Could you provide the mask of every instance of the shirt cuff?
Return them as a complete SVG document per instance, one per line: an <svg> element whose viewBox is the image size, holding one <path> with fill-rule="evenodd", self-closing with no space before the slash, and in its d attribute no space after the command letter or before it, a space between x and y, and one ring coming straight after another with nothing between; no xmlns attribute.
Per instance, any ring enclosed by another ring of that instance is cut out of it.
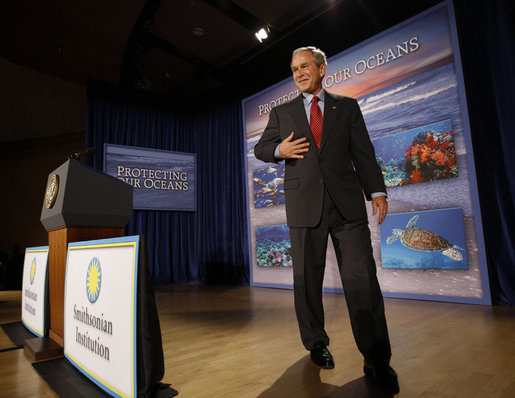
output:
<svg viewBox="0 0 515 398"><path fill-rule="evenodd" d="M388 195L384 192L375 192L371 194L371 198L373 198L381 196L386 196Z"/></svg>
<svg viewBox="0 0 515 398"><path fill-rule="evenodd" d="M274 152L274 158L277 160L281 160L283 159L280 154L279 147L279 145L277 145Z"/></svg>

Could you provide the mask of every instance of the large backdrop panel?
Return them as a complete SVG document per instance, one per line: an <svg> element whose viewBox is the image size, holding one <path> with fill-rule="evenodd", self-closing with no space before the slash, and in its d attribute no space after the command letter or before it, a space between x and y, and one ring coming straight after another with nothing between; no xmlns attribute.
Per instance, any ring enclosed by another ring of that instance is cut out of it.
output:
<svg viewBox="0 0 515 398"><path fill-rule="evenodd" d="M144 234L148 245L148 261L153 283L185 283L195 281L222 283L247 284L249 280L249 265L247 249L247 217L245 204L243 155L241 133L241 111L239 105L214 101L191 110L184 106L177 107L162 97L136 93L91 83L88 87L87 144L100 150L91 160L92 166L101 170L103 161L100 149L106 143L192 153L197 154L197 212L136 210L127 228L127 235Z"/></svg>
<svg viewBox="0 0 515 398"><path fill-rule="evenodd" d="M446 1L330 58L323 86L331 92L356 98L362 110L384 177L390 201L388 217L379 229L374 218L370 223L379 280L384 294L389 296L488 304L490 300L489 284L473 152L459 49L452 1ZM299 93L291 79L286 79L246 99L243 103L247 153L251 255L251 284L258 286L290 287L292 283L292 265L288 232L284 208L284 164L262 163L253 156L253 148L265 128L270 110L275 106L296 97ZM324 286L327 290L341 290L334 251L329 245ZM507 191L505 184L501 190Z"/></svg>

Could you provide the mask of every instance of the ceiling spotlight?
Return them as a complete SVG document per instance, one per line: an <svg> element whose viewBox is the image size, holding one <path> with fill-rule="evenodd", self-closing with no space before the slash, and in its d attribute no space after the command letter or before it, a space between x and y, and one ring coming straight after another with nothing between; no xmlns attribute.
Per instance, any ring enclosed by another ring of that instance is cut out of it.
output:
<svg viewBox="0 0 515 398"><path fill-rule="evenodd" d="M192 33L196 36L201 37L205 35L205 29L199 26L192 29Z"/></svg>
<svg viewBox="0 0 515 398"><path fill-rule="evenodd" d="M270 32L270 30L268 26L265 26L255 33L255 35L259 42L262 43L263 40L267 39Z"/></svg>

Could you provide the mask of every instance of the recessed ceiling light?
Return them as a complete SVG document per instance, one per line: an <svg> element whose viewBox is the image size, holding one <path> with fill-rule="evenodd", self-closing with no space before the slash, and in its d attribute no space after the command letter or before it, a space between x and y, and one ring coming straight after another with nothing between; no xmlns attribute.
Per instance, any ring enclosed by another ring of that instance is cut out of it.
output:
<svg viewBox="0 0 515 398"><path fill-rule="evenodd" d="M192 30L193 34L196 36L201 37L205 35L205 31L204 28L200 27L194 27Z"/></svg>

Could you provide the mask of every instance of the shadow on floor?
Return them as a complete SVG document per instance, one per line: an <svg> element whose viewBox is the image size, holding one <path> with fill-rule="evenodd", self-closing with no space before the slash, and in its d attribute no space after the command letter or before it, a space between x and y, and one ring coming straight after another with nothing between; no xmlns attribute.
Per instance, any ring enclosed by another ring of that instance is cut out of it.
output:
<svg viewBox="0 0 515 398"><path fill-rule="evenodd" d="M337 398L341 397L350 398L390 398L394 395L390 392L379 389L364 376L345 384L341 386L334 385L322 382L320 376L321 372L336 372L337 368L333 370L324 370L319 368L312 363L308 355L298 361L285 371L270 388L259 395L259 398L291 397L302 398Z"/></svg>

